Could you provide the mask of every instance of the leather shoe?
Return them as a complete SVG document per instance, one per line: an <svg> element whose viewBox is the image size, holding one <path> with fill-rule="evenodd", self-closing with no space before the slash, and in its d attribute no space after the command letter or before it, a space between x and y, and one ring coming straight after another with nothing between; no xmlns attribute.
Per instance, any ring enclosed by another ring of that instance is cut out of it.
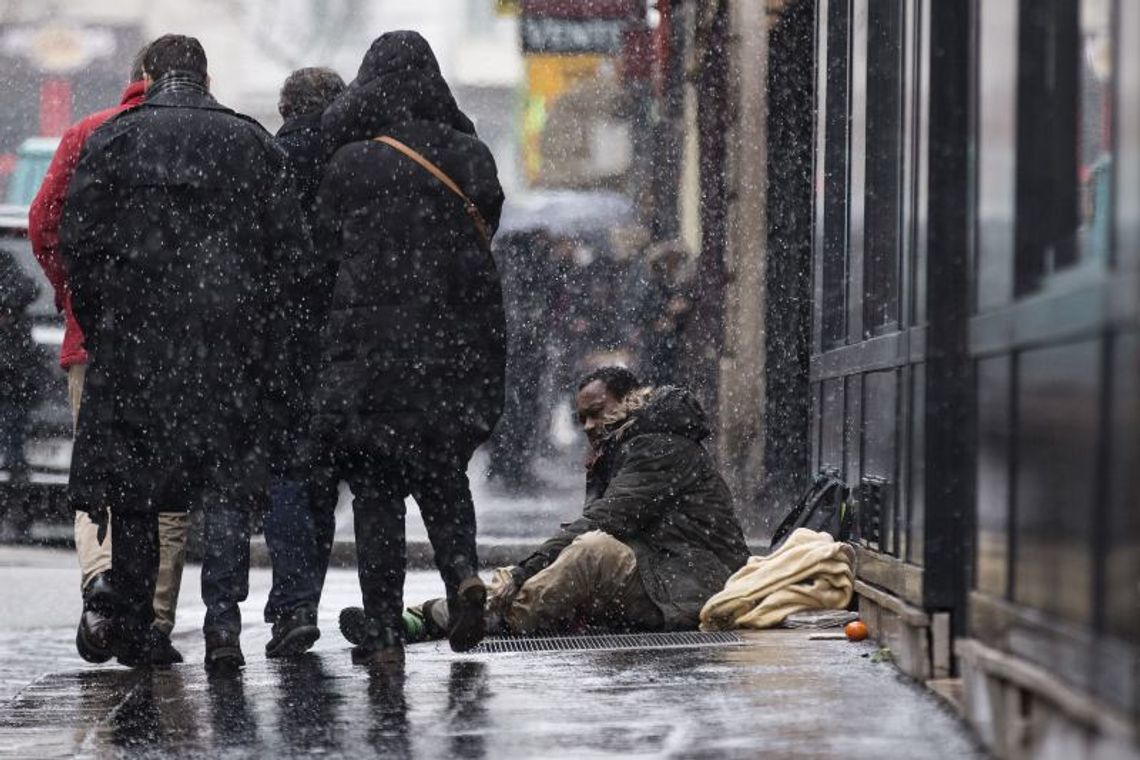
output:
<svg viewBox="0 0 1140 760"><path fill-rule="evenodd" d="M206 649L205 658L205 667L207 671L212 673L235 672L246 665L240 645L240 633L226 629L212 629L205 632Z"/></svg>
<svg viewBox="0 0 1140 760"><path fill-rule="evenodd" d="M320 631L317 625L317 615L316 610L307 607L294 610L279 618L272 628L272 638L266 645L266 657L271 658L298 656L308 651L320 636Z"/></svg>

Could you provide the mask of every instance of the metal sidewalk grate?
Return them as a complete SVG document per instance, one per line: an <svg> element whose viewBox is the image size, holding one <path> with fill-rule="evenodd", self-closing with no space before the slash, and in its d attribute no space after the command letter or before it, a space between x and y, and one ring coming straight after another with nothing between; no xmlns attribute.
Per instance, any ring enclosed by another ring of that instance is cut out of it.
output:
<svg viewBox="0 0 1140 760"><path fill-rule="evenodd" d="M739 645L746 642L735 632L669 632L671 633L611 634L545 637L512 636L487 639L471 650L472 654L528 652L621 650L626 649L655 649Z"/></svg>

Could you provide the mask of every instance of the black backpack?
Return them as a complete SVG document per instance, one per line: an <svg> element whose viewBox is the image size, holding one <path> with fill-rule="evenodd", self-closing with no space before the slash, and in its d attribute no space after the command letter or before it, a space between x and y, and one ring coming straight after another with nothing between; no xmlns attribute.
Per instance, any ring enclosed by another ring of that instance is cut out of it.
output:
<svg viewBox="0 0 1140 760"><path fill-rule="evenodd" d="M820 473L815 476L811 485L776 529L769 549L774 550L796 529L801 527L828 533L837 541L850 540L854 521L854 511L848 501L849 490L846 484L838 478L824 473Z"/></svg>

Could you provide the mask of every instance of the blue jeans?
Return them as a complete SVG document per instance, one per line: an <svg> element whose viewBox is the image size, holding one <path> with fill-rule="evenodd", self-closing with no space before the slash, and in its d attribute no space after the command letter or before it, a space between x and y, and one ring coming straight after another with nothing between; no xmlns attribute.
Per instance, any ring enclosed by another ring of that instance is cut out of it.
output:
<svg viewBox="0 0 1140 760"><path fill-rule="evenodd" d="M249 506L235 503L220 496L203 496L204 528L204 553L201 580L202 599L206 606L204 631L223 629L238 633L241 629L241 617L238 605L247 598L250 556L250 511Z"/></svg>
<svg viewBox="0 0 1140 760"><path fill-rule="evenodd" d="M263 523L263 529L272 564L273 582L264 613L266 623L273 623L290 612L307 607L315 610L318 604L324 577L323 569L328 561L320 563L314 519L306 484L300 481L282 480L273 482L269 488L270 510Z"/></svg>

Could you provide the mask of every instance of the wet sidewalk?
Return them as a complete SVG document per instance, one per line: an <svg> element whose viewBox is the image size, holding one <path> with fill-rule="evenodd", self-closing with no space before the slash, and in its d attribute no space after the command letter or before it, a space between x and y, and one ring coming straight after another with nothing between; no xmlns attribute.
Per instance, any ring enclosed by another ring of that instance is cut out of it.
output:
<svg viewBox="0 0 1140 760"><path fill-rule="evenodd" d="M348 646L334 626L337 609L360 599L351 570L332 571L321 615L323 635L311 655L292 661L267 661L261 652L269 633L257 614L268 588L268 573L255 570L242 641L249 664L239 677L208 679L203 671L196 573L188 570L176 641L188 661L166 672L136 673L113 666L88 666L74 656L74 559L64 553L0 549L0 612L8 622L0 633L0 662L5 662L0 694L0 757L287 757L307 755L439 758L572 757L973 757L979 752L965 728L932 695L900 676L890 663L873 661L874 644L812 639L809 631L774 631L748 635L740 644L690 647L456 655L434 643L410 647L404 670L371 674L349 662ZM414 601L440 591L434 573L411 573L406 598Z"/></svg>

